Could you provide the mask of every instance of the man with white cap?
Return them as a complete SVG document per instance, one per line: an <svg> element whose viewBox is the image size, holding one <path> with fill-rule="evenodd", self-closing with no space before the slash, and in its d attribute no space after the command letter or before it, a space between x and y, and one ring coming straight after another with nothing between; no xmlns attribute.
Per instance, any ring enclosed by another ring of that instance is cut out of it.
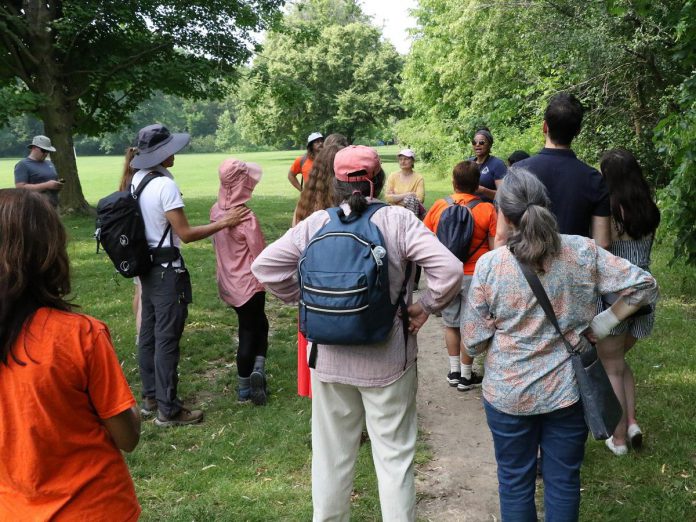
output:
<svg viewBox="0 0 696 522"><path fill-rule="evenodd" d="M155 424L163 427L197 423L203 419L203 411L186 409L177 396L179 349L179 343L188 313L187 308L192 299L190 279L178 247L182 241L186 243L203 239L224 228L237 225L248 211L242 206L232 208L218 221L198 226L191 226L183 209L184 205L179 189L168 169L174 165L174 155L189 143L191 135L184 133L172 133L160 123L142 128L138 135L137 151L130 164L136 171L132 180L133 191L151 173L155 176L142 191L139 200L148 243L153 252L155 266L146 274L140 277L142 288L142 321L138 343L143 402L140 411L145 417L157 413Z"/></svg>
<svg viewBox="0 0 696 522"><path fill-rule="evenodd" d="M296 158L292 165L288 174L288 179L293 187L295 187L298 191L302 191L303 184L307 182L312 168L314 159L323 146L324 138L322 134L318 132L312 132L307 139L307 152L303 155ZM297 176L301 174L301 181L298 181Z"/></svg>
<svg viewBox="0 0 696 522"><path fill-rule="evenodd" d="M33 137L32 143L28 147L30 151L29 155L17 163L14 170L15 182L15 187L41 192L50 200L54 207L58 207L58 193L63 187L63 183L58 180L58 175L52 162L47 159L50 152L56 151L48 137L41 135Z"/></svg>

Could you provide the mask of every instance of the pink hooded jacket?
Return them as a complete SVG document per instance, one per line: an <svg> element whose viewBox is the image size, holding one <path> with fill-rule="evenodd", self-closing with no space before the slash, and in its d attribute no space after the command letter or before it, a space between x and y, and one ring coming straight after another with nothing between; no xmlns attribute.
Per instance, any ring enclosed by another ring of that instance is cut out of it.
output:
<svg viewBox="0 0 696 522"><path fill-rule="evenodd" d="M253 212L249 212L246 218L235 227L222 229L213 236L213 244L215 249L217 262L217 280L220 298L231 306L239 307L246 303L254 294L265 289L251 273L251 264L265 247L265 242L258 219ZM254 163L247 163L231 158L224 161L219 168L220 186L218 200L210 210L210 221L216 221L222 218L229 209L246 203L251 197L254 188L262 177L261 167Z"/></svg>

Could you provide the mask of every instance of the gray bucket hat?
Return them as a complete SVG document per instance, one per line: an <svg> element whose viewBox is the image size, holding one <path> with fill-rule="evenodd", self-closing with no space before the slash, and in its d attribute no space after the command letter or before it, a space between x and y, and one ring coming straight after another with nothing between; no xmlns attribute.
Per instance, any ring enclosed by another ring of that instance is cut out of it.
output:
<svg viewBox="0 0 696 522"><path fill-rule="evenodd" d="M56 150L52 145L50 139L46 136L42 135L38 135L33 138L32 143L28 145L29 148L33 146L37 147L43 150L51 152L55 152Z"/></svg>
<svg viewBox="0 0 696 522"><path fill-rule="evenodd" d="M186 146L190 140L190 135L186 133L172 133L164 126L160 124L152 124L141 129L138 134L137 145L136 144L137 151L134 157L130 163L131 167L140 169L153 167L159 165L170 156L175 154Z"/></svg>

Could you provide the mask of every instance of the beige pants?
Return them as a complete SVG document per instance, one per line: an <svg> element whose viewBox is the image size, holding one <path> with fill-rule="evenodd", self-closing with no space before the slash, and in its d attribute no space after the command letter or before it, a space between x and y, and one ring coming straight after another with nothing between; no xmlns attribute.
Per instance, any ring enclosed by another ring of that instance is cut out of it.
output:
<svg viewBox="0 0 696 522"><path fill-rule="evenodd" d="M416 400L417 373L415 364L399 379L386 387L362 387L322 382L312 373L312 448L312 491L315 522L347 522L350 518L350 499L352 490L355 464L359 450L362 428L365 422L369 434L378 482L382 517L385 522L415 520L414 460L417 434Z"/></svg>

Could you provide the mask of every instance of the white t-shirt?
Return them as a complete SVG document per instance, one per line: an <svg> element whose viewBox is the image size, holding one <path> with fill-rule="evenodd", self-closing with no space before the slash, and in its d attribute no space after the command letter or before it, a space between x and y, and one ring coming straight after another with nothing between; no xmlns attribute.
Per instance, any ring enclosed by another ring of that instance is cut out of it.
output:
<svg viewBox="0 0 696 522"><path fill-rule="evenodd" d="M165 212L184 207L184 203L179 190L170 172L162 166L139 170L134 175L132 181L134 191L149 172L156 171L163 174L149 182L141 194L139 200L145 226L146 236L149 246L153 249L157 247L168 224ZM164 240L162 247L174 246L179 248L181 239L172 231L173 245L170 241L170 233ZM173 264L178 266L178 262Z"/></svg>

